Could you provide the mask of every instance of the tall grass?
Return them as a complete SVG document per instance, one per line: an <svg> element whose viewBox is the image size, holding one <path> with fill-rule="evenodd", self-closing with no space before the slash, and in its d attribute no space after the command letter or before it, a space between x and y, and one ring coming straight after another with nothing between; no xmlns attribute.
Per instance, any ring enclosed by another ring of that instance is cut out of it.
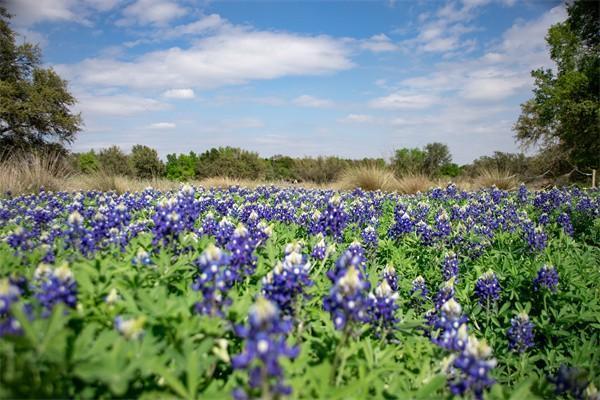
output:
<svg viewBox="0 0 600 400"><path fill-rule="evenodd" d="M504 190L510 190L515 189L518 183L515 176L508 171L495 168L485 168L480 170L478 176L474 180L475 187L484 188L495 186L499 189Z"/></svg>
<svg viewBox="0 0 600 400"><path fill-rule="evenodd" d="M397 191L403 194L414 194L420 192L424 192L437 185L426 175L422 174L411 173L403 176L397 179L396 188Z"/></svg>
<svg viewBox="0 0 600 400"><path fill-rule="evenodd" d="M335 185L338 188L344 190L350 190L358 188L368 191L374 191L378 190L387 191L392 191L396 190L397 182L393 174L390 170L374 165L367 165L363 166L359 166L347 169L342 173L341 178Z"/></svg>
<svg viewBox="0 0 600 400"><path fill-rule="evenodd" d="M68 177L71 173L70 167L61 155L54 153L35 152L33 153L21 153L12 155L0 164L0 193L10 192L16 194L36 192L43 188L48 191L55 191L64 189L64 179Z"/></svg>

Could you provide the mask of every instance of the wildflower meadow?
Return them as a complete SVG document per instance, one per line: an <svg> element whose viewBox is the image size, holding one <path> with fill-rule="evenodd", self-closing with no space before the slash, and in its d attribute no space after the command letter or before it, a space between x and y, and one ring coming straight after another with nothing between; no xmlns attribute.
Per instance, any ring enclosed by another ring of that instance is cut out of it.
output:
<svg viewBox="0 0 600 400"><path fill-rule="evenodd" d="M492 188L468 192L451 185L410 196L378 191L342 191L272 187L211 189L188 185L167 192L154 189L123 193L92 191L39 193L0 197L0 398L34 398L337 399L534 399L539 398L600 399L600 190L563 187L533 192L522 185L515 192Z"/></svg>

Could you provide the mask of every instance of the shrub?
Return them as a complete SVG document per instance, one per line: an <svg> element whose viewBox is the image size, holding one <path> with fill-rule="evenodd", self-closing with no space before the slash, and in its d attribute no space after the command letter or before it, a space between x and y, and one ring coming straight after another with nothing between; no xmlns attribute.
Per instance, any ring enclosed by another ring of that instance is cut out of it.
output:
<svg viewBox="0 0 600 400"><path fill-rule="evenodd" d="M144 145L136 145L132 147L131 155L129 156L135 177L145 179L149 179L158 177L163 175L164 171L164 166L162 162L159 158L156 150Z"/></svg>
<svg viewBox="0 0 600 400"><path fill-rule="evenodd" d="M227 147L224 148L212 149L200 155L196 167L196 177L201 179L203 178L220 176L232 178L247 179L264 179L267 171L267 166L265 161L259 157L257 153L251 152L237 148Z"/></svg>
<svg viewBox="0 0 600 400"><path fill-rule="evenodd" d="M295 164L295 172L300 179L304 181L309 181L321 184L335 181L339 177L343 170L347 168L349 163L345 160L335 157L324 157L310 158L306 157L301 159L296 159Z"/></svg>
<svg viewBox="0 0 600 400"><path fill-rule="evenodd" d="M117 146L113 146L103 149L99 152L97 157L99 161L101 169L108 175L132 175L132 169L129 161L129 157Z"/></svg>

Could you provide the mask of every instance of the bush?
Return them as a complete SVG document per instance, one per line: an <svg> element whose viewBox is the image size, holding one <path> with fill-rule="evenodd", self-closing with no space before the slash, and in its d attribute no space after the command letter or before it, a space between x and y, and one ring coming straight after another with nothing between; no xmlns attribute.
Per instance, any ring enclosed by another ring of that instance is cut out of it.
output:
<svg viewBox="0 0 600 400"><path fill-rule="evenodd" d="M117 146L112 146L108 148L103 149L99 152L97 157L100 163L100 167L103 171L105 173L109 175L124 175L122 176L132 175L132 170L128 156Z"/></svg>
<svg viewBox="0 0 600 400"><path fill-rule="evenodd" d="M266 161L259 157L257 153L251 152L237 148L227 147L224 148L212 149L200 155L196 167L196 177L200 179L217 176L242 179L263 179L266 177L267 167Z"/></svg>
<svg viewBox="0 0 600 400"><path fill-rule="evenodd" d="M165 169L166 171L166 177L171 180L182 181L188 181L196 178L196 170L199 158L193 151L188 154L171 154L167 155L167 161Z"/></svg>
<svg viewBox="0 0 600 400"><path fill-rule="evenodd" d="M159 158L156 150L144 145L136 145L132 147L131 155L129 156L135 177L143 179L149 179L162 176L164 172L164 166L162 162Z"/></svg>
<svg viewBox="0 0 600 400"><path fill-rule="evenodd" d="M309 181L321 184L332 182L338 179L343 170L347 168L349 164L346 160L341 159L337 157L324 157L310 158L306 157L301 159L296 159L295 164L295 172L302 181Z"/></svg>

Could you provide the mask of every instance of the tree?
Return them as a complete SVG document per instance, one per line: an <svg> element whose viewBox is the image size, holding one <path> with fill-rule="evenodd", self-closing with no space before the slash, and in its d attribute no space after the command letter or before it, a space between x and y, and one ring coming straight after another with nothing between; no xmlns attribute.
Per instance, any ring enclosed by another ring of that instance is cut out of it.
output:
<svg viewBox="0 0 600 400"><path fill-rule="evenodd" d="M187 181L196 177L196 168L198 161L198 157L192 150L188 155L184 154L177 155L177 154L167 154L166 175L168 179L179 181Z"/></svg>
<svg viewBox="0 0 600 400"><path fill-rule="evenodd" d="M164 172L164 166L162 162L159 158L156 150L144 145L134 145L132 148L131 153L129 157L133 171L136 177L144 179L149 179L161 176Z"/></svg>
<svg viewBox="0 0 600 400"><path fill-rule="evenodd" d="M426 145L424 149L425 155L423 162L423 169L426 174L432 176L438 175L441 169L451 163L452 159L449 151L448 146L442 143L434 142Z"/></svg>
<svg viewBox="0 0 600 400"><path fill-rule="evenodd" d="M111 146L111 147L100 150L97 157L102 171L108 174L115 175L132 175L132 169L127 155L117 146Z"/></svg>
<svg viewBox="0 0 600 400"><path fill-rule="evenodd" d="M76 102L75 98L69 93L66 81L62 80L52 68L41 68L41 52L38 46L28 44L16 45L14 33L8 23L10 16L4 7L0 7L0 146L6 149L20 147L26 150L50 144L60 144L71 143L80 129L82 122L79 114L73 114L70 109Z"/></svg>
<svg viewBox="0 0 600 400"><path fill-rule="evenodd" d="M556 63L556 72L550 69L538 69L532 72L534 83L533 98L521 105L521 114L514 127L517 139L526 147L537 144L541 146L541 150L556 157L554 165L559 165L564 161L579 169L598 168L600 161L600 10L597 2L577 0L567 6L568 17L566 21L554 25L549 29L546 40L550 48L551 59Z"/></svg>
<svg viewBox="0 0 600 400"><path fill-rule="evenodd" d="M218 148L214 148L200 155L196 168L196 176L199 178L213 177L217 176L244 179L263 179L267 171L267 163L256 153L237 148L227 147Z"/></svg>
<svg viewBox="0 0 600 400"><path fill-rule="evenodd" d="M91 173L96 171L100 168L100 163L93 149L85 153L77 154L77 166L79 170L84 173Z"/></svg>
<svg viewBox="0 0 600 400"><path fill-rule="evenodd" d="M403 175L409 173L422 173L423 171L426 154L424 151L418 148L403 148L397 150L392 160L392 167L397 175Z"/></svg>

